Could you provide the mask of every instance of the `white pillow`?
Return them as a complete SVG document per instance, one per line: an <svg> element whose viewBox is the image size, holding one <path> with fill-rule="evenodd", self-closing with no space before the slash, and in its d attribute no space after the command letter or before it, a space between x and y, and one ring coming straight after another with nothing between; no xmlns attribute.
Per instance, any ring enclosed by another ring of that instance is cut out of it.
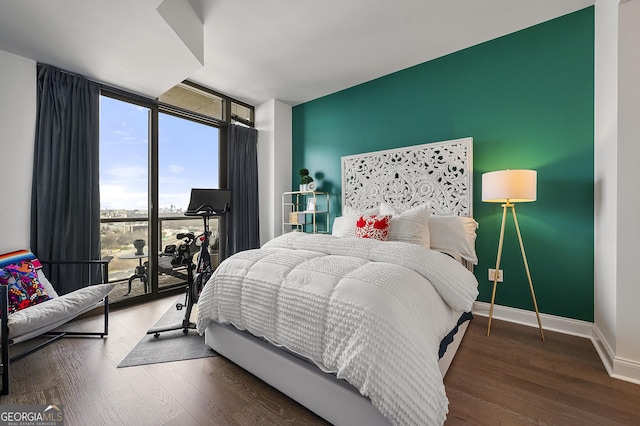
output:
<svg viewBox="0 0 640 426"><path fill-rule="evenodd" d="M386 203L380 203L380 214L385 215L391 214L392 218L390 224L387 241L398 241L421 245L428 248L430 247L430 238L429 219L431 207L429 203L416 206L406 211L401 213L394 207Z"/></svg>
<svg viewBox="0 0 640 426"><path fill-rule="evenodd" d="M379 208L377 207L365 211L359 212L350 206L345 206L343 209L343 216L335 217L332 228L332 235L343 238L346 237L355 237L356 222L359 216L362 215L369 216L379 214Z"/></svg>
<svg viewBox="0 0 640 426"><path fill-rule="evenodd" d="M431 249L457 253L463 258L475 265L479 262L475 249L476 230L479 225L473 218L454 216L436 216L434 215L429 218L430 238Z"/></svg>
<svg viewBox="0 0 640 426"><path fill-rule="evenodd" d="M346 216L340 216L335 218L332 227L332 235L343 238L351 236L355 236L356 221L357 219L356 217Z"/></svg>

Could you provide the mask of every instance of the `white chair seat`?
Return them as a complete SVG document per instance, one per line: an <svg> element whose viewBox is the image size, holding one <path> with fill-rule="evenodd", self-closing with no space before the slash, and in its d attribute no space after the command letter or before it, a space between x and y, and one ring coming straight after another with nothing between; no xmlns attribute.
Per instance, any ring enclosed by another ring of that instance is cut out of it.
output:
<svg viewBox="0 0 640 426"><path fill-rule="evenodd" d="M16 343L24 341L55 329L85 312L92 309L114 288L115 284L104 284L94 285L76 290L68 294L54 298L42 303L15 312L8 316L9 339Z"/></svg>

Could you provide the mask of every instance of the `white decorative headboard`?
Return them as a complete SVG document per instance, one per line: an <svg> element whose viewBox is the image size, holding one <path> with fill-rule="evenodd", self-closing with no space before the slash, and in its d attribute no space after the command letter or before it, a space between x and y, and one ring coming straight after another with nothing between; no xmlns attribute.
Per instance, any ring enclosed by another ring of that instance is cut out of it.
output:
<svg viewBox="0 0 640 426"><path fill-rule="evenodd" d="M472 137L455 140L419 145L342 157L342 206L350 206L360 211L375 207L382 201L389 203L402 211L426 202L431 202L432 214L443 215L472 216L473 197L472 184Z"/></svg>

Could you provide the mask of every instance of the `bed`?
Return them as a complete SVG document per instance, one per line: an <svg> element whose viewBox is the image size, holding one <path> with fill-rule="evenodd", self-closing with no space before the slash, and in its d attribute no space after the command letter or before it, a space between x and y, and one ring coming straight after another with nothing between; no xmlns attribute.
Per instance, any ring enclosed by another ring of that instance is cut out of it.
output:
<svg viewBox="0 0 640 426"><path fill-rule="evenodd" d="M468 325L469 312L477 294L477 282L470 269L477 261L474 248L476 223L472 217L472 138L468 138L342 157L342 215L334 221L331 235L293 232L274 238L259 249L240 252L221 263L199 297L197 327L208 346L335 425L442 424L448 411L443 379Z"/></svg>

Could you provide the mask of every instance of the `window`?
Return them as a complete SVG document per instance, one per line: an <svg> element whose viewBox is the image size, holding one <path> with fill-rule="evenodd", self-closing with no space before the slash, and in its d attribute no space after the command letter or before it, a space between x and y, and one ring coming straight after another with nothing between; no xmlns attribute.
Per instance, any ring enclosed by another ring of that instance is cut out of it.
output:
<svg viewBox="0 0 640 426"><path fill-rule="evenodd" d="M254 124L254 114L253 116L254 109L245 105L233 102L231 104L231 120L248 126L253 128Z"/></svg>
<svg viewBox="0 0 640 426"><path fill-rule="evenodd" d="M204 116L229 122L236 122L250 127L254 127L254 107L236 100L225 97L222 95L191 82L186 81L177 85L160 96L158 99L165 107L172 106ZM230 108L228 114L226 110L228 104Z"/></svg>
<svg viewBox="0 0 640 426"><path fill-rule="evenodd" d="M134 274L137 266L147 259L124 256L135 253L134 240L142 240L146 244L149 240L148 218L149 158L150 126L151 108L113 98L101 96L100 101L100 189L101 245L102 257L113 256L109 266L109 277L111 281L126 280ZM125 291L115 292L111 298L114 302L125 296Z"/></svg>
<svg viewBox="0 0 640 426"><path fill-rule="evenodd" d="M213 188L224 187L224 174L226 159L222 157L225 132L219 131L230 122L236 121L245 125L253 125L254 108L189 82L183 82L165 93L156 100L148 100L114 90L104 89L101 96L100 131L101 242L103 256L112 256L108 277L117 284L109 299L116 303L137 298L145 299L165 290L184 287L186 271L174 270L168 258L159 255L168 244L181 244L176 234L187 232L202 233L202 220L183 216L189 201L191 188ZM210 218L212 260L215 260L219 234L217 218Z"/></svg>
<svg viewBox="0 0 640 426"><path fill-rule="evenodd" d="M184 82L177 85L160 96L158 100L163 103L205 116L221 120L224 118L223 113L224 109L223 100L221 97L214 94L187 82Z"/></svg>

